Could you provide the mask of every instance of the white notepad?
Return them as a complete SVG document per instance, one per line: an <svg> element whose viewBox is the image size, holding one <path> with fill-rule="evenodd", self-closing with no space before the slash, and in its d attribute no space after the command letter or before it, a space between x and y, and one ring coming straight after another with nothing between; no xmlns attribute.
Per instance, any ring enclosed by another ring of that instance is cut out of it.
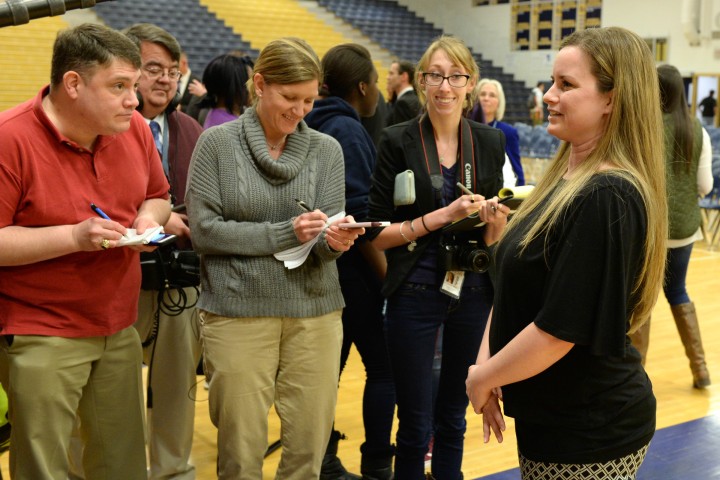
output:
<svg viewBox="0 0 720 480"><path fill-rule="evenodd" d="M282 251L274 254L275 258L280 261L283 261L286 268L291 269L297 268L303 264L309 255L314 245L316 244L322 233L321 231L316 237L300 245ZM332 223L344 217L346 212L342 211L337 214L329 218L323 230L323 231Z"/></svg>
<svg viewBox="0 0 720 480"><path fill-rule="evenodd" d="M141 245L150 243L151 240L158 235L164 233L164 230L162 226L157 226L159 227L150 228L141 234L137 234L136 229L128 228L125 238L124 236L118 241L117 246Z"/></svg>

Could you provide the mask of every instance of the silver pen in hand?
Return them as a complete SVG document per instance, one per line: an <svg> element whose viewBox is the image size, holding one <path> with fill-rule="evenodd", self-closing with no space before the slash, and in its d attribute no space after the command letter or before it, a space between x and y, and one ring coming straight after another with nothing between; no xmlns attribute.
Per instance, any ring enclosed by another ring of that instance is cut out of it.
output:
<svg viewBox="0 0 720 480"><path fill-rule="evenodd" d="M295 199L296 204L300 207L307 212L312 212L312 210L304 201L297 199Z"/></svg>

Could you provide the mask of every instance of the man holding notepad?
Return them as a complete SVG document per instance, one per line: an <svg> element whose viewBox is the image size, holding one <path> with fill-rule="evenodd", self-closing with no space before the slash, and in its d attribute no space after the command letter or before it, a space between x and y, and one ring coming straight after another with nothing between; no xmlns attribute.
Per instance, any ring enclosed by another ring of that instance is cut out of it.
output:
<svg viewBox="0 0 720 480"><path fill-rule="evenodd" d="M140 75L140 56L136 47L122 35L104 26L86 24L59 33L54 45L50 86L43 88L35 98L0 114L0 281L0 376L9 398L9 412L11 424L10 473L15 479L68 478L68 441L78 412L85 449L84 467L88 478L139 480L147 478L142 409L141 350L137 333L132 326L136 317L140 275L137 250L151 248L146 246L117 247L130 226L139 233L165 223L169 215L168 187L150 132L136 109L135 85ZM95 201L111 219L102 218L89 207Z"/></svg>

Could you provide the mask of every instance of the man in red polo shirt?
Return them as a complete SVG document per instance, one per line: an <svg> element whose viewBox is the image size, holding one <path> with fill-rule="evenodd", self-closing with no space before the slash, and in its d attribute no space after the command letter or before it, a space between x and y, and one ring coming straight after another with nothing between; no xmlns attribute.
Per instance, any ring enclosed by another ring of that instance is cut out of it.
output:
<svg viewBox="0 0 720 480"><path fill-rule="evenodd" d="M9 397L12 429L10 463L12 479L67 479L67 448L76 414L80 416L85 447L84 468L88 478L135 480L146 479L141 370L142 351L134 324L141 278L137 252L148 247L120 247L118 243L130 227L140 232L165 223L170 215L167 184L152 136L140 114L134 110L138 103L135 91L140 74L141 59L137 47L123 35L104 26L87 24L60 32L54 44L50 86L43 88L35 98L0 114L0 335L0 372ZM90 207L93 202L110 218L103 218Z"/></svg>

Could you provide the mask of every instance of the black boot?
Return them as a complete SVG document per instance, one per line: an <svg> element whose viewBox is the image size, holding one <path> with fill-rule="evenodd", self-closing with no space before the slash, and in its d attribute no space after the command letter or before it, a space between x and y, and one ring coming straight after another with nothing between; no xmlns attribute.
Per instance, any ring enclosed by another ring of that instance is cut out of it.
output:
<svg viewBox="0 0 720 480"><path fill-rule="evenodd" d="M346 439L345 435L336 430L332 430L331 434L325 454L322 463L319 480L361 480L359 476L348 472L346 470L337 456L339 439Z"/></svg>
<svg viewBox="0 0 720 480"><path fill-rule="evenodd" d="M392 466L394 454L394 446L389 447L387 451L379 453L378 452L370 453L365 451L365 443L360 448L362 454L361 467L362 480L393 480L394 476Z"/></svg>

